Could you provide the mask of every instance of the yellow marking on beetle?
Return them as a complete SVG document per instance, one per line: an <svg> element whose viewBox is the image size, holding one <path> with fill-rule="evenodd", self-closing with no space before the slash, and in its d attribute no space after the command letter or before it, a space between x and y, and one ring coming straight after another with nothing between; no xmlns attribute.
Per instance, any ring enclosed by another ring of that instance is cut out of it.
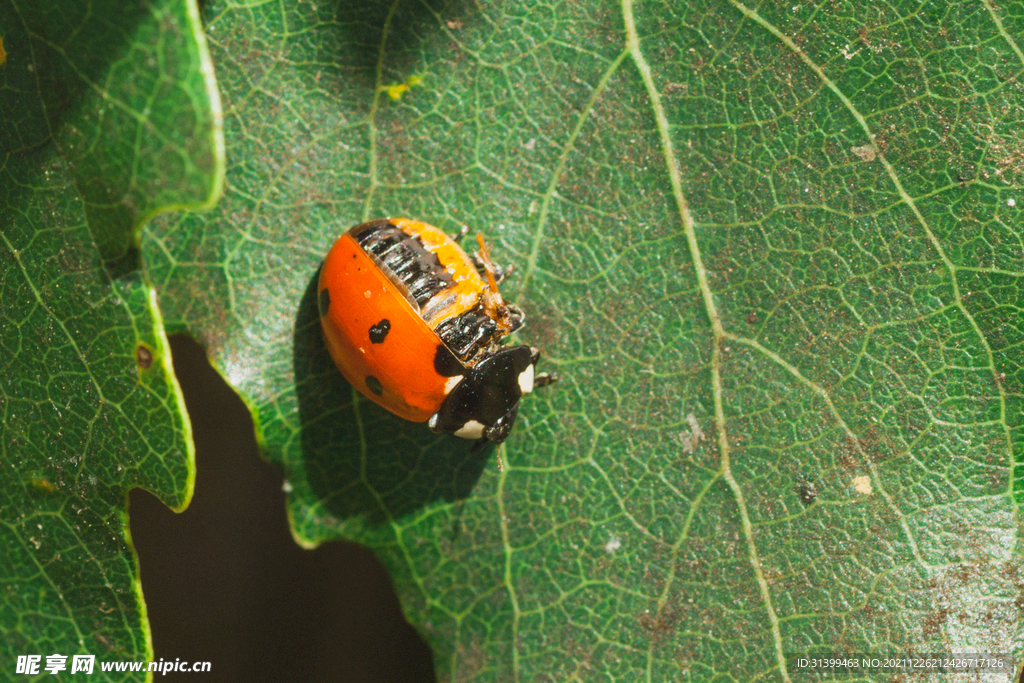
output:
<svg viewBox="0 0 1024 683"><path fill-rule="evenodd" d="M439 229L419 221L391 218L391 222L409 236L417 238L427 251L436 255L441 266L445 268L452 277L453 284L437 294L424 304L422 311L423 318L431 329L436 329L441 323L475 308L479 301L479 292L487 289L475 266L467 257L458 245Z"/></svg>

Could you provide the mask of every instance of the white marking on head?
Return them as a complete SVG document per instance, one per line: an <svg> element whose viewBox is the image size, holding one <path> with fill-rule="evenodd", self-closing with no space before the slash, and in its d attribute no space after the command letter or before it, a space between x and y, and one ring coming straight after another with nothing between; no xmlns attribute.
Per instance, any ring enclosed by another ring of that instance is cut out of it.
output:
<svg viewBox="0 0 1024 683"><path fill-rule="evenodd" d="M444 395L448 395L454 388L456 386L463 380L464 376L462 375L457 375L447 379L444 390Z"/></svg>
<svg viewBox="0 0 1024 683"><path fill-rule="evenodd" d="M482 437L485 426L481 423L475 420L469 420L458 430L453 435L466 439L471 439L475 440Z"/></svg>
<svg viewBox="0 0 1024 683"><path fill-rule="evenodd" d="M519 375L518 382L521 390L524 394L529 393L533 390L535 366L531 364Z"/></svg>

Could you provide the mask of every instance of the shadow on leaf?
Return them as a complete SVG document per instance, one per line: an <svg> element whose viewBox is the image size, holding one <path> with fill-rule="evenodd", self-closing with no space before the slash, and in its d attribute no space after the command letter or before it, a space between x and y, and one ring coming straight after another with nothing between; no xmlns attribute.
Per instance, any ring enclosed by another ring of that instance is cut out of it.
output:
<svg viewBox="0 0 1024 683"><path fill-rule="evenodd" d="M319 42L320 59L326 64L337 64L348 83L356 82L362 88L374 88L377 84L377 70L381 57L381 41L386 29L387 35L386 57L383 76L385 81L403 78L413 72L421 62L422 56L419 48L425 37L441 29L433 12L443 10L440 6L432 10L430 6L441 4L436 2L395 2L391 0L337 0L317 7L316 11L322 25L333 30L323 33Z"/></svg>
<svg viewBox="0 0 1024 683"><path fill-rule="evenodd" d="M42 166L51 153L48 146L55 145L63 162L58 172L73 181L93 238L112 280L140 269L135 226L158 207L197 200L209 191L207 175L217 163L211 150L183 135L179 139L170 133L205 134L207 121L195 110L164 110L162 103L179 102L172 94L201 87L202 78L187 67L188 27L181 23L182 16L151 1L122 3L117 1L16 3L0 0L0 23L7 58L3 70L4 96L0 102L0 151ZM159 176L138 159L148 151L156 153L172 150L160 158ZM138 140L160 140L156 146L142 145ZM163 166L188 156L179 166ZM48 182L56 168L47 168ZM34 186L24 185L31 197ZM198 92L188 96L203 99Z"/></svg>
<svg viewBox="0 0 1024 683"><path fill-rule="evenodd" d="M371 525L402 517L438 500L450 502L466 498L473 489L494 449L491 445L471 454L472 443L452 436L434 434L424 425L403 420L358 395L337 369L325 347L317 311L317 272L306 287L296 319L294 345L294 367L300 416L302 452L311 487L332 513L342 519L364 515Z"/></svg>

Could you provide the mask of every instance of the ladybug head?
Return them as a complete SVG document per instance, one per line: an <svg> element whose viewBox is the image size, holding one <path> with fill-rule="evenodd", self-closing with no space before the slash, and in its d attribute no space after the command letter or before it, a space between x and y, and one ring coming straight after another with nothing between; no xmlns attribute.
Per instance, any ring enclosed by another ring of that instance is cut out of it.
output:
<svg viewBox="0 0 1024 683"><path fill-rule="evenodd" d="M500 350L482 360L469 370L446 398L440 409L429 420L429 427L436 432L444 432L468 439L484 439L499 444L507 437L516 417L520 398L534 389L535 369L540 351L524 345Z"/></svg>

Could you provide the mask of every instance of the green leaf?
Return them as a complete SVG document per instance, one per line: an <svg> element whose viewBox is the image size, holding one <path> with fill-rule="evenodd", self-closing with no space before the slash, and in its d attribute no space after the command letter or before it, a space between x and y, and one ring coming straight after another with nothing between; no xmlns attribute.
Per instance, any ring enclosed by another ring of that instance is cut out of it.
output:
<svg viewBox="0 0 1024 683"><path fill-rule="evenodd" d="M0 654L6 675L13 675L17 656L64 654L90 654L99 660L141 660L153 654L127 523L127 492L134 487L148 488L174 509L183 509L191 496L194 474L190 428L173 371L156 295L138 267L137 233L144 218L172 207L200 208L215 200L224 173L217 104L195 4L178 0L130 5L107 0L36 3L0 0L0 28L7 60L0 66L0 354L0 445L5 472L0 494L3 594L0 604Z"/></svg>
<svg viewBox="0 0 1024 683"><path fill-rule="evenodd" d="M1024 576L1019 545L1022 432L1021 298L1022 264L1020 135L1021 12L988 4L915 5L683 3L331 2L243 7L211 0L206 25L227 108L228 181L225 199L213 214L164 217L147 230L143 246L169 320L193 331L252 408L266 454L285 468L293 530L305 544L349 537L371 546L390 569L409 618L429 640L444 680L790 680L799 675L784 657L799 652L998 651L1021 655ZM469 455L469 444L408 424L359 398L334 369L321 342L314 298L318 262L339 233L360 221L383 215L418 217L454 233L464 223L486 235L498 260L517 265L504 290L528 315L521 339L544 349L543 366L563 379L525 400L501 458Z"/></svg>

